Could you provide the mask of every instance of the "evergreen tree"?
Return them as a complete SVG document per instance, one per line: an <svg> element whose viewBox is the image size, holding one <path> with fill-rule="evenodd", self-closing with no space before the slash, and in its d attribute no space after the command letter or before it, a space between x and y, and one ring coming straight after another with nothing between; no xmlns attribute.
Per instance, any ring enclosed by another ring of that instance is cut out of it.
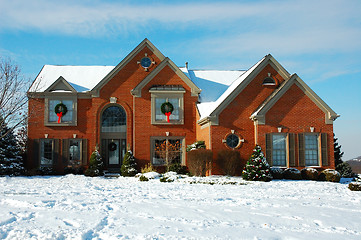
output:
<svg viewBox="0 0 361 240"><path fill-rule="evenodd" d="M339 164L343 163L342 158L342 157L344 153L344 152L341 151L341 145L339 145L337 141L338 141L338 138L335 137L335 133L334 135L334 154L335 164L336 168Z"/></svg>
<svg viewBox="0 0 361 240"><path fill-rule="evenodd" d="M123 159L123 162L121 168L121 175L124 176L134 176L137 174L136 165L137 165L134 157L132 153L133 152L129 150L125 155Z"/></svg>
<svg viewBox="0 0 361 240"><path fill-rule="evenodd" d="M96 149L91 155L89 162L89 167L85 172L85 176L95 177L96 176L101 176L103 173L103 162L101 157L98 151Z"/></svg>
<svg viewBox="0 0 361 240"><path fill-rule="evenodd" d="M247 162L242 174L243 179L253 181L271 181L272 177L270 173L270 169L269 165L266 160L260 146L256 145L256 146L250 158Z"/></svg>
<svg viewBox="0 0 361 240"><path fill-rule="evenodd" d="M22 152L17 142L13 131L4 124L6 123L2 123L1 131L0 132L0 136L4 136L0 140L0 175L6 175L15 176L23 174L25 170L23 166L23 160L21 156Z"/></svg>

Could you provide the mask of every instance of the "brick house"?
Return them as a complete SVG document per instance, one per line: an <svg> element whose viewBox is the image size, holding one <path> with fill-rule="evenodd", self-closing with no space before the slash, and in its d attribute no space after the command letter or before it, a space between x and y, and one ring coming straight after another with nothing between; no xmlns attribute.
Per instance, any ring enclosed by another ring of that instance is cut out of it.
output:
<svg viewBox="0 0 361 240"><path fill-rule="evenodd" d="M215 158L218 151L224 149L232 149L240 152L242 159L248 159L256 143L264 149L267 159L272 166L302 168L309 166L320 168L334 168L333 143L333 121L339 116L307 86L296 74L289 74L271 55L267 55L246 71L209 71L188 69L188 64L181 69L158 50L149 40L145 39L116 66L61 66L45 65L29 90L29 118L28 127L29 147L28 168L51 167L61 174L67 166L86 166L91 152L98 146L107 169L119 169L124 154L128 148L132 150L140 168L149 163L159 167L165 162L153 149L162 142L175 143L181 145L176 155L179 162L186 165L186 146L203 139L207 147L213 151ZM221 170L214 164L211 174L222 174ZM174 109L168 117L164 114L166 106ZM67 111L63 116L58 112L65 106Z"/></svg>

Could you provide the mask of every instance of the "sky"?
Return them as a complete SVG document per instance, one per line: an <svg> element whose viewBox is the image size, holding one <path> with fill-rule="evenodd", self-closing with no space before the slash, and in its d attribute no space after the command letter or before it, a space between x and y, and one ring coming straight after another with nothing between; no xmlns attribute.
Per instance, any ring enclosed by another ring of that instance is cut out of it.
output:
<svg viewBox="0 0 361 240"><path fill-rule="evenodd" d="M0 56L10 58L21 67L23 74L28 78L34 80L44 64L63 65L116 65L146 37L163 53L181 67L188 61L190 69L246 70L270 52L291 74L296 73L340 116L334 123L334 131L344 154L343 161L361 156L361 0L350 0L254 1L188 1L152 1L80 0L76 1L68 0L59 1L45 0L0 0Z"/></svg>

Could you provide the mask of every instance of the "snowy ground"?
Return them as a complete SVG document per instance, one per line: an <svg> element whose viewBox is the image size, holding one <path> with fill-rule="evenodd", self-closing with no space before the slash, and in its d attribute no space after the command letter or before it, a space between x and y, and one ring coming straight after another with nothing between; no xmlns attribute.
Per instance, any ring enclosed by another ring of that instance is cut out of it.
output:
<svg viewBox="0 0 361 240"><path fill-rule="evenodd" d="M90 178L82 176L68 175L52 177L0 177L0 239L319 239L361 239L361 192L352 192L347 188L347 184L309 181L273 181L269 183L257 182L244 182L238 178L226 179L221 177L220 181L236 181L238 185L189 184L197 178L182 179L172 183L162 183L157 179L142 183L135 178ZM204 181L218 181L220 180L214 177Z"/></svg>

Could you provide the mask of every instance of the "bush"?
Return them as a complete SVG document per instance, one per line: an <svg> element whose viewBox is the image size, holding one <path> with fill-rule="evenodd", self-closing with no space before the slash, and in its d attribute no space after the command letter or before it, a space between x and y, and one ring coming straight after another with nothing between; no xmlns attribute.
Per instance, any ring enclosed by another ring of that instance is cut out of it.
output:
<svg viewBox="0 0 361 240"><path fill-rule="evenodd" d="M336 166L336 170L340 173L341 177L346 178L351 178L356 177L356 174L352 172L352 168L351 167L347 162L342 162L344 163L339 164Z"/></svg>
<svg viewBox="0 0 361 240"><path fill-rule="evenodd" d="M351 182L350 184L349 182L348 188L352 191L361 191L361 182Z"/></svg>
<svg viewBox="0 0 361 240"><path fill-rule="evenodd" d="M174 172L176 172L178 174L188 174L189 172L187 166L182 165L179 163L174 163L170 165L169 170L169 171Z"/></svg>
<svg viewBox="0 0 361 240"><path fill-rule="evenodd" d="M206 176L206 172L211 169L213 154L214 153L210 150L204 149L198 149L188 152L187 164L190 172L190 173L195 176Z"/></svg>
<svg viewBox="0 0 361 240"><path fill-rule="evenodd" d="M296 180L302 180L301 172L298 169L294 168L289 168L284 171L283 175L285 179Z"/></svg>
<svg viewBox="0 0 361 240"><path fill-rule="evenodd" d="M37 171L37 175L43 175L41 176L48 175L55 175L55 169L54 171L53 167L40 167Z"/></svg>
<svg viewBox="0 0 361 240"><path fill-rule="evenodd" d="M139 178L139 181L149 181L149 179L143 175L142 174Z"/></svg>
<svg viewBox="0 0 361 240"><path fill-rule="evenodd" d="M284 169L277 167L271 167L270 170L271 176L272 174L273 179L283 179L283 177Z"/></svg>
<svg viewBox="0 0 361 240"><path fill-rule="evenodd" d="M130 150L124 155L123 162L121 168L121 175L124 176L128 176L132 177L136 175L137 174L136 165L136 161L131 151Z"/></svg>
<svg viewBox="0 0 361 240"><path fill-rule="evenodd" d="M319 175L317 170L313 168L305 168L301 170L301 175L303 179L308 180L316 180L318 179L318 175Z"/></svg>
<svg viewBox="0 0 361 240"><path fill-rule="evenodd" d="M243 169L245 164L244 163L242 167L241 164L241 160L240 153L237 151L226 149L228 150L222 150L218 152L216 161L218 166L220 166L222 170L225 175L234 176L237 170L242 169Z"/></svg>
<svg viewBox="0 0 361 240"><path fill-rule="evenodd" d="M141 168L141 172L142 174L145 173L152 172L156 172L156 170L151 163L149 163L143 168Z"/></svg>
<svg viewBox="0 0 361 240"><path fill-rule="evenodd" d="M73 174L75 175L84 174L84 168L80 166L81 167L65 167L64 170L64 174Z"/></svg>
<svg viewBox="0 0 361 240"><path fill-rule="evenodd" d="M93 177L97 176L101 176L103 173L103 164L102 159L98 151L96 149L91 155L89 162L89 168L85 171L84 175L87 176Z"/></svg>
<svg viewBox="0 0 361 240"><path fill-rule="evenodd" d="M270 173L270 169L269 165L264 157L264 155L260 146L256 145L250 158L247 162L245 167L242 173L242 178L246 180L253 181L265 181L267 182L272 180L272 177Z"/></svg>
<svg viewBox="0 0 361 240"><path fill-rule="evenodd" d="M186 150L187 152L198 149L206 149L205 141L198 141L190 145L187 145L187 149Z"/></svg>
<svg viewBox="0 0 361 240"><path fill-rule="evenodd" d="M170 178L166 176L162 176L164 177L160 178L160 182L174 182L174 179Z"/></svg>
<svg viewBox="0 0 361 240"><path fill-rule="evenodd" d="M339 182L341 177L340 173L333 169L327 169L325 170L324 170L320 173L319 178L320 181L338 182Z"/></svg>

